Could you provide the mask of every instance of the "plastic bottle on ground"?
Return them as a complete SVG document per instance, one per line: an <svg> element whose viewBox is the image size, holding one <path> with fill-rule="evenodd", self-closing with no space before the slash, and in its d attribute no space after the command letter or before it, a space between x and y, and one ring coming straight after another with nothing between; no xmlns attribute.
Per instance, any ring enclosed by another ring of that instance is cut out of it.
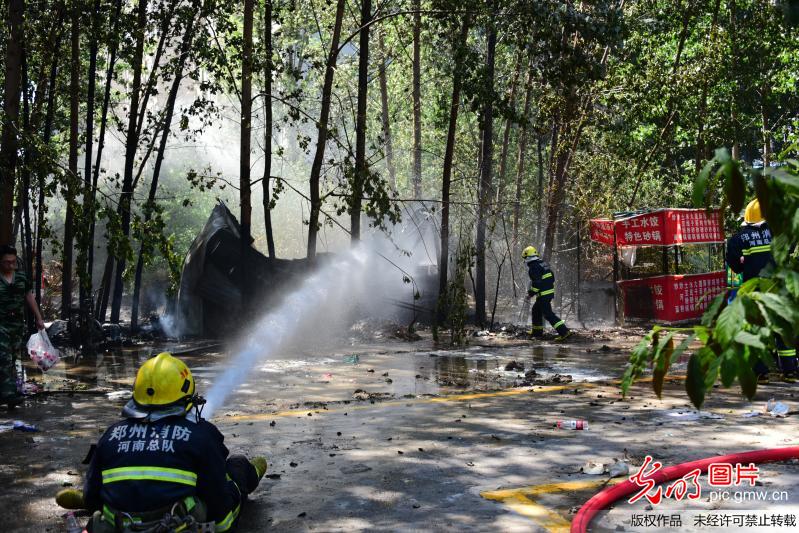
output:
<svg viewBox="0 0 799 533"><path fill-rule="evenodd" d="M66 529L67 533L82 533L83 529L73 512L68 512L66 515Z"/></svg>
<svg viewBox="0 0 799 533"><path fill-rule="evenodd" d="M556 423L557 428L560 429L583 430L588 428L588 425L587 421L581 420L561 420Z"/></svg>

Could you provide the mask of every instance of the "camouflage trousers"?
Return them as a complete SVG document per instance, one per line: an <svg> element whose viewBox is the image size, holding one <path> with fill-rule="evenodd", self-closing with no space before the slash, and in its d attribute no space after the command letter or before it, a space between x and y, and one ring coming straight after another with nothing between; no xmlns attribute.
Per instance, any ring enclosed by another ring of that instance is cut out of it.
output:
<svg viewBox="0 0 799 533"><path fill-rule="evenodd" d="M0 399L6 399L17 395L16 372L16 361L19 357L22 349L24 335L22 331L10 330L0 326Z"/></svg>

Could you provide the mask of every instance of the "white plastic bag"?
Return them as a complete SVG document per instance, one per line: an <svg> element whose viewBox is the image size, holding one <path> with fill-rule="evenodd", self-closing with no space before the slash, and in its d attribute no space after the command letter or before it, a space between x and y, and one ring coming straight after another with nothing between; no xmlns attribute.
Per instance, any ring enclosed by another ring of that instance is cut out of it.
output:
<svg viewBox="0 0 799 533"><path fill-rule="evenodd" d="M38 366L42 371L46 371L56 364L59 360L60 356L59 351L53 346L44 329L30 336L27 345L27 349L31 358Z"/></svg>

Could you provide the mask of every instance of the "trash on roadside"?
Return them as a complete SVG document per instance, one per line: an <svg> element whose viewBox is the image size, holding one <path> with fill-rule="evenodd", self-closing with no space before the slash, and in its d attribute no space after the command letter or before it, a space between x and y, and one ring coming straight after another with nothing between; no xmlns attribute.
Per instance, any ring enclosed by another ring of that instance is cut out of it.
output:
<svg viewBox="0 0 799 533"><path fill-rule="evenodd" d="M328 380L332 378L333 376L333 374L331 373L326 373L323 375L324 379Z"/></svg>
<svg viewBox="0 0 799 533"><path fill-rule="evenodd" d="M476 337L486 337L490 335L490 332L487 330L479 330L481 331L476 331L473 335Z"/></svg>
<svg viewBox="0 0 799 533"><path fill-rule="evenodd" d="M107 393L107 399L112 401L126 399L130 398L131 394L129 390L120 390L118 391L114 391Z"/></svg>
<svg viewBox="0 0 799 533"><path fill-rule="evenodd" d="M351 364L358 364L359 362L359 355L355 354L357 355L348 355L343 358L344 363Z"/></svg>
<svg viewBox="0 0 799 533"><path fill-rule="evenodd" d="M19 420L16 420L11 423L0 424L0 432L3 432L11 430L16 430L26 432L39 432L37 426L30 424L24 422Z"/></svg>
<svg viewBox="0 0 799 533"><path fill-rule="evenodd" d="M743 418L752 418L760 416L762 413L759 411L752 410L742 415Z"/></svg>
<svg viewBox="0 0 799 533"><path fill-rule="evenodd" d="M788 405L782 402L777 401L773 398L768 400L766 407L766 411L773 417L784 417L788 414L789 410Z"/></svg>
<svg viewBox="0 0 799 533"><path fill-rule="evenodd" d="M608 473L611 478L629 475L629 465L626 463L621 461L617 461L608 466Z"/></svg>
<svg viewBox="0 0 799 533"><path fill-rule="evenodd" d="M595 463L588 461L581 467L581 471L585 474L592 475L600 475L604 473L605 469L604 464L600 463Z"/></svg>
<svg viewBox="0 0 799 533"><path fill-rule="evenodd" d="M31 358L42 371L47 371L60 360L60 353L52 344L45 330L40 330L29 338L27 345L28 352Z"/></svg>
<svg viewBox="0 0 799 533"><path fill-rule="evenodd" d="M31 381L22 383L18 388L21 395L27 396L36 395L44 390L43 386L37 383Z"/></svg>
<svg viewBox="0 0 799 533"><path fill-rule="evenodd" d="M722 415L706 411L698 411L683 409L668 410L664 414L667 419L675 419L678 421L695 421L705 419L725 419Z"/></svg>
<svg viewBox="0 0 799 533"><path fill-rule="evenodd" d="M588 429L588 425L587 421L581 420L561 420L556 422L556 426L558 429L562 429L581 430Z"/></svg>

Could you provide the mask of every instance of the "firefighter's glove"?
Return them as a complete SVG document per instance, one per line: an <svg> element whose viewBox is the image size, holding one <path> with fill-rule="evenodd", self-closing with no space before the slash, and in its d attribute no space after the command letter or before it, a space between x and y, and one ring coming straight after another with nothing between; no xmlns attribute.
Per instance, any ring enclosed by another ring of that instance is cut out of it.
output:
<svg viewBox="0 0 799 533"><path fill-rule="evenodd" d="M58 492L55 498L57 504L64 509L73 510L79 510L85 508L83 493L81 490L71 488L67 488Z"/></svg>

